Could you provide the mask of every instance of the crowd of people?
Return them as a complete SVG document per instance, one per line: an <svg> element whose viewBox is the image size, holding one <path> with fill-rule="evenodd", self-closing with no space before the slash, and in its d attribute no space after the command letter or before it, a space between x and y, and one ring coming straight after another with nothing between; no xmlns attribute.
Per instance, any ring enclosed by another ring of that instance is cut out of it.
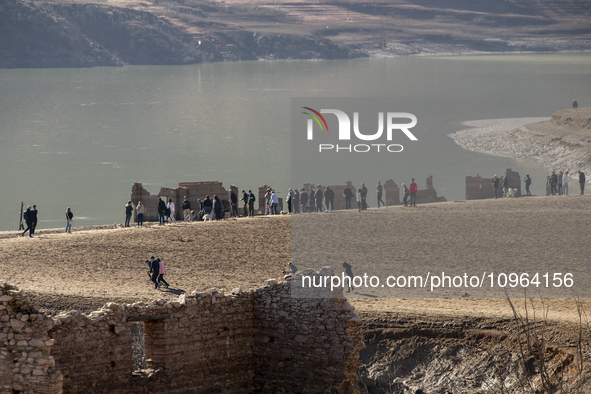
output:
<svg viewBox="0 0 591 394"><path fill-rule="evenodd" d="M238 202L243 201L243 217L253 218L256 211L255 207L256 197L252 190L242 190L241 200L232 189L227 200L229 205L224 205L224 201L216 194L211 199L208 194L204 200L197 199L197 205L194 210L186 195L183 200L182 207L184 221L221 220L225 218L226 211L230 213L230 219L237 219L239 215ZM308 212L333 212L335 192L331 187L319 185L311 186L309 191L303 188L289 189L285 200L289 214L296 214ZM352 209L352 200L355 199L359 213L369 207L367 200L368 190L363 182L357 190L347 185L343 191L346 210ZM569 170L557 172L552 171L548 179L551 195L569 196ZM159 198L158 205L159 225L176 222L176 206L171 198L166 202ZM125 206L125 227L130 227L131 219L135 210L138 228L143 227L145 207L140 200L135 207L130 199ZM22 237L29 231L29 237L34 237L38 219L38 213L36 205L29 205L23 215L26 225ZM505 173L500 179L495 174L492 180L494 198L498 198L498 188L502 187L503 197L509 197L512 184L509 174ZM267 188L265 196L265 215L279 215L279 199L273 188ZM418 190L418 186L413 178L409 186L402 182L403 203L404 207L416 206L416 197ZM65 232L71 233L73 222L73 213L69 206L65 212L66 225ZM386 205L382 198L383 194L383 186L379 180L376 185L377 207ZM580 194L583 195L586 181L585 173L578 171L578 179L580 187ZM523 180L525 184L526 196L531 196L530 187L533 179L527 174Z"/></svg>
<svg viewBox="0 0 591 394"><path fill-rule="evenodd" d="M550 194L553 196L558 195L569 196L569 171L559 171L558 175L553 169L547 183L550 185ZM582 171L578 171L578 177L580 188L580 194L583 195L586 181L585 175Z"/></svg>

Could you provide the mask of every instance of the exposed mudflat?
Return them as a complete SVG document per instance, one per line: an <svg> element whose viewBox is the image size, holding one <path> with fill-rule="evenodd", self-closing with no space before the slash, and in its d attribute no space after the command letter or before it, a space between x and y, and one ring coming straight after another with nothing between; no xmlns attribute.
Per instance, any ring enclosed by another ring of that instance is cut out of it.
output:
<svg viewBox="0 0 591 394"><path fill-rule="evenodd" d="M578 178L577 171L582 171L586 174L591 173L591 107L557 111L549 118L544 119L528 118L490 120L486 121L467 122L463 124L476 127L449 134L463 148L474 151L499 156L533 160L544 164L548 170L563 171L570 170L574 192L578 192Z"/></svg>

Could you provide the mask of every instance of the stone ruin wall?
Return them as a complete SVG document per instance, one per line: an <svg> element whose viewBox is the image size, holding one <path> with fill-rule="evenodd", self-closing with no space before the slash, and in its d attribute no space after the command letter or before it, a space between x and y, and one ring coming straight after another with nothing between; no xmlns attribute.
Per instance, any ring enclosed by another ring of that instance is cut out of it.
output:
<svg viewBox="0 0 591 394"><path fill-rule="evenodd" d="M176 301L157 300L129 305L107 304L101 309L86 315L74 311L51 318L40 314L22 314L15 305L26 303L22 292L2 297L0 345L0 394L29 393L187 393L247 393L283 389L288 392L354 393L357 388L356 370L359 364L359 350L363 348L357 326L359 318L342 294L330 299L292 298L290 292L293 281L279 282L269 280L266 287L246 292L236 289L229 295L215 289L180 296ZM144 351L148 369L134 371L132 353L133 323L144 322Z"/></svg>
<svg viewBox="0 0 591 394"><path fill-rule="evenodd" d="M180 182L178 188L174 188L162 187L158 193L151 193L143 187L142 183L135 183L132 185L131 200L135 207L140 200L144 206L144 221L158 221L158 214L157 210L159 198L162 197L167 200L172 199L175 204L175 216L176 220L183 220L183 215L182 204L184 200L184 196L187 196L193 210L197 212L198 200L203 201L208 194L212 200L216 194L222 201L229 217L230 209L229 194L232 189L238 197L238 211L240 215L244 214L243 209L242 194L236 185L230 185L230 190L226 190L223 186L222 182L214 181L203 181L201 182ZM258 194L256 204L258 203L258 213L264 213L265 209L265 201L264 197L266 190L269 186L263 185L258 188ZM279 197L279 209L283 210L283 200ZM137 221L137 215L134 211L134 221Z"/></svg>
<svg viewBox="0 0 591 394"><path fill-rule="evenodd" d="M53 326L53 320L36 312L27 302L23 291L10 290L9 285L0 286L0 394L7 394L24 393L31 394L57 394L62 393L62 374L56 369L54 359L50 353L55 341L48 336L48 329Z"/></svg>
<svg viewBox="0 0 591 394"><path fill-rule="evenodd" d="M492 183L492 178L483 178L478 175L476 177L466 176L466 200L487 199L494 199L494 191ZM522 180L518 172L510 170L510 168L505 171L509 175L511 186L509 187L518 189L517 195L518 197L522 196L521 191L521 186ZM500 177L498 173L499 180L499 188L497 192L498 199L503 197L503 189L501 176L505 176L503 172Z"/></svg>

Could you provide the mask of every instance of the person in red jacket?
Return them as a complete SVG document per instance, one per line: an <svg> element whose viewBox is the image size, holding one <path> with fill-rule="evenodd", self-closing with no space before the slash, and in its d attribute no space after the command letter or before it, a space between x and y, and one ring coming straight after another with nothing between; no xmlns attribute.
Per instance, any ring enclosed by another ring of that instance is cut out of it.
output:
<svg viewBox="0 0 591 394"><path fill-rule="evenodd" d="M416 208L416 194L418 190L418 187L416 183L415 184L415 179L413 178L410 184L410 188L409 186L410 192L410 206L415 206Z"/></svg>

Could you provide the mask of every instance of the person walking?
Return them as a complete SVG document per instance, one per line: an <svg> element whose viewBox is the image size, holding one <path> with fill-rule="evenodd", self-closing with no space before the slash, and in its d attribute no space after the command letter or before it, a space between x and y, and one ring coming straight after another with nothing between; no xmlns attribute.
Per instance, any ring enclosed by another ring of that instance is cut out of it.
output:
<svg viewBox="0 0 591 394"><path fill-rule="evenodd" d="M31 211L32 219L32 227L30 231L30 235L35 236L35 232L38 221L38 211L35 204L33 207Z"/></svg>
<svg viewBox="0 0 591 394"><path fill-rule="evenodd" d="M347 210L350 209L351 209L351 200L354 196L353 192L350 185L348 183L343 192L343 195L345 199L345 205Z"/></svg>
<svg viewBox="0 0 591 394"><path fill-rule="evenodd" d="M301 188L300 191L300 203L302 212L306 212L306 208L308 201L308 194L304 188Z"/></svg>
<svg viewBox="0 0 591 394"><path fill-rule="evenodd" d="M384 207L386 205L382 199L383 187L380 182L379 180L376 187L377 199L377 203L378 209L380 206L380 201Z"/></svg>
<svg viewBox="0 0 591 394"><path fill-rule="evenodd" d="M165 223L166 204L164 202L160 196L159 198L158 205L159 225L164 225Z"/></svg>
<svg viewBox="0 0 591 394"><path fill-rule="evenodd" d="M144 206L141 201L138 201L138 204L135 209L136 209L137 219L137 226L138 228L143 226L143 225Z"/></svg>
<svg viewBox="0 0 591 394"><path fill-rule="evenodd" d="M526 196L531 196L531 194L529 188L531 184L531 179L528 173L524 179L526 190Z"/></svg>
<svg viewBox="0 0 591 394"><path fill-rule="evenodd" d="M581 171L578 171L579 176L579 180L581 195L584 195L585 182L586 182L585 174Z"/></svg>
<svg viewBox="0 0 591 394"><path fill-rule="evenodd" d="M362 205L362 209L365 210L367 209L367 196L368 190L363 182L361 185L361 191Z"/></svg>
<svg viewBox="0 0 591 394"><path fill-rule="evenodd" d="M66 233L71 233L71 228L73 224L73 214L70 208L68 206L65 214L66 218L66 230L65 228Z"/></svg>
<svg viewBox="0 0 591 394"><path fill-rule="evenodd" d="M130 227L130 222L132 214L134 209L133 204L131 200L130 199L125 207L125 212L126 216L125 223L124 227Z"/></svg>
<svg viewBox="0 0 591 394"><path fill-rule="evenodd" d="M169 199L167 206L167 207L169 214L168 221L171 222L176 222L175 213L175 204L172 199Z"/></svg>
<svg viewBox="0 0 591 394"><path fill-rule="evenodd" d="M557 191L558 176L556 175L554 170L553 169L549 178L549 182L551 187L551 195L554 196Z"/></svg>
<svg viewBox="0 0 591 394"><path fill-rule="evenodd" d="M249 196L248 201L250 218L255 216L255 212L254 203L255 205L256 198L252 190L249 190Z"/></svg>
<svg viewBox="0 0 591 394"><path fill-rule="evenodd" d="M494 198L497 199L497 193L499 185L499 179L496 174L495 174L492 180L493 187L494 193Z"/></svg>
<svg viewBox="0 0 591 394"><path fill-rule="evenodd" d="M182 207L183 211L184 221L188 221L190 222L192 221L191 214L191 205L189 201L187 196L184 196L183 204Z"/></svg>
<svg viewBox="0 0 591 394"><path fill-rule="evenodd" d="M508 173L505 173L505 175L502 180L503 184L504 198L507 198L508 196L508 191L510 184L511 186L510 179Z"/></svg>
<svg viewBox="0 0 591 394"><path fill-rule="evenodd" d="M362 208L362 189L360 188L358 188L356 194L356 199L358 206L358 212L361 212Z"/></svg>
<svg viewBox="0 0 591 394"><path fill-rule="evenodd" d="M157 259L153 259L150 264L150 267L151 279L154 284L154 289L158 289L158 278L160 274L160 263Z"/></svg>
<svg viewBox="0 0 591 394"><path fill-rule="evenodd" d="M569 196L568 191L568 184L569 176L569 172L567 169L563 175L563 195L565 196Z"/></svg>
<svg viewBox="0 0 591 394"><path fill-rule="evenodd" d="M238 198L236 194L232 189L230 192L231 216L231 219L237 219L238 215L238 210L237 206L238 202Z"/></svg>
<svg viewBox="0 0 591 394"><path fill-rule="evenodd" d="M411 207L414 206L416 207L416 195L418 191L418 187L416 183L414 178L412 178L409 190L410 194L410 205Z"/></svg>
<svg viewBox="0 0 591 394"><path fill-rule="evenodd" d="M168 290L169 287L169 283L164 279L164 275L168 274L167 273L166 269L163 262L158 257L159 269L159 273L157 281L158 281L158 287L160 287L160 283L164 283L164 284Z"/></svg>
<svg viewBox="0 0 591 394"><path fill-rule="evenodd" d="M403 190L403 196L404 194L403 201L404 207L408 207L408 198L410 193L408 188L404 183L402 184Z"/></svg>
<svg viewBox="0 0 591 394"><path fill-rule="evenodd" d="M242 190L242 194L243 196L241 200L242 202L243 200L243 205L244 215L245 217L249 217L248 204L249 194L244 191L246 190Z"/></svg>
<svg viewBox="0 0 591 394"><path fill-rule="evenodd" d="M353 286L354 275L352 271L352 266L346 262L342 262L344 263L342 265L345 271L345 275L349 278L347 284L347 293L355 289L354 284ZM343 288L345 284L346 283L343 283Z"/></svg>
<svg viewBox="0 0 591 394"><path fill-rule="evenodd" d="M23 214L23 218L25 221L27 226L25 230L23 231L22 236L24 237L26 232L29 231L29 237L33 237L32 228L33 228L32 213L32 209L31 205L28 205L27 208Z"/></svg>

